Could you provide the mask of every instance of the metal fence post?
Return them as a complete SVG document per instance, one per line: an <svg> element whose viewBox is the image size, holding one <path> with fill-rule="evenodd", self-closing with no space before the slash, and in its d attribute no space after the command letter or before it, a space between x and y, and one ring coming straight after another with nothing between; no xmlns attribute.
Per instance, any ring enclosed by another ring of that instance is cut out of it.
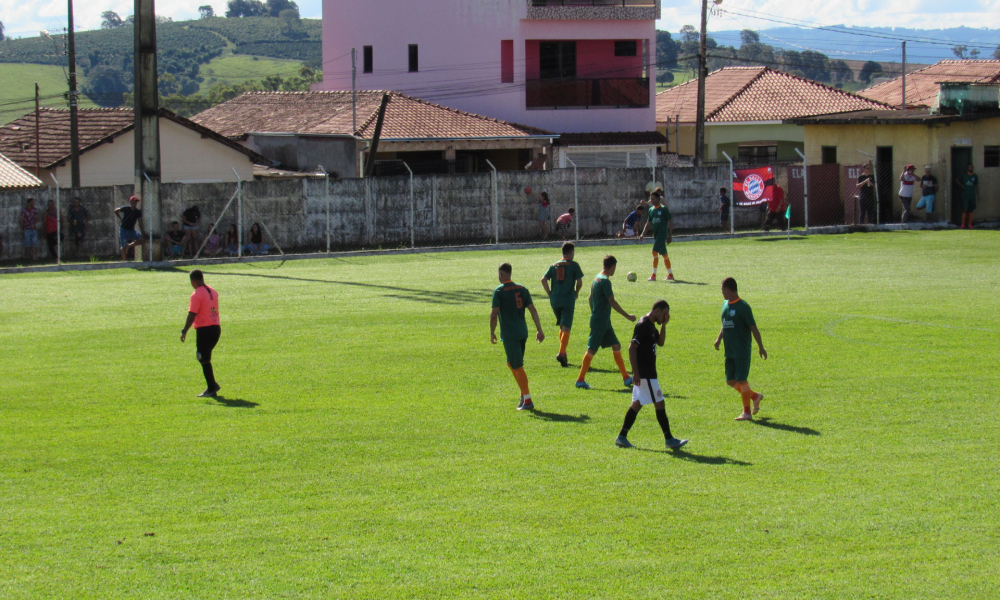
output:
<svg viewBox="0 0 1000 600"><path fill-rule="evenodd" d="M242 205L243 201L242 186L242 180L234 168L233 170L237 178L237 206L238 218L237 222L238 236L237 244L238 248L237 258L242 258L243 241L242 230L243 223L242 220Z"/></svg>
<svg viewBox="0 0 1000 600"><path fill-rule="evenodd" d="M152 226L154 221L152 213L149 213L149 222L150 226L149 237L149 261L152 262L153 260L153 237L154 233L152 230ZM150 177L143 170L143 175L148 183L152 184ZM141 259L141 249L138 253L139 258ZM152 185L149 185L150 189L152 189ZM146 198L141 199L145 202Z"/></svg>
<svg viewBox="0 0 1000 600"><path fill-rule="evenodd" d="M493 213L494 243L499 245L499 214L498 201L497 170L493 164L487 159L484 160L492 170L492 193Z"/></svg>
<svg viewBox="0 0 1000 600"><path fill-rule="evenodd" d="M62 223L61 215L60 192L60 186L58 181L51 172L50 176L53 180L55 184L56 194L57 224L57 265L61 265L61 221Z"/></svg>
<svg viewBox="0 0 1000 600"><path fill-rule="evenodd" d="M733 181L734 165L733 160L724 150L722 153L729 162L729 180L727 183L728 192L730 193L730 216L731 234L735 233L735 201L733 190Z"/></svg>
<svg viewBox="0 0 1000 600"><path fill-rule="evenodd" d="M567 155L565 160L573 166L574 176L574 208L575 216L574 220L576 241L580 241L580 236L579 226L580 214L578 200L578 190L577 169L577 165Z"/></svg>
<svg viewBox="0 0 1000 600"><path fill-rule="evenodd" d="M326 213L326 252L330 254L331 248L331 217L330 219L331 202L329 192L329 174L323 165L318 165L318 168L324 173L325 187Z"/></svg>
<svg viewBox="0 0 1000 600"><path fill-rule="evenodd" d="M411 242L411 248L415 248L415 210L414 187L414 174L412 170L405 161L401 161L404 166L408 170L410 179L409 185L410 197L410 202L409 223Z"/></svg>
<svg viewBox="0 0 1000 600"><path fill-rule="evenodd" d="M795 148L796 154L797 152L802 159L803 163L803 185L804 207L804 224L805 234L808 234L809 226L808 177L808 164L805 155L797 148Z"/></svg>

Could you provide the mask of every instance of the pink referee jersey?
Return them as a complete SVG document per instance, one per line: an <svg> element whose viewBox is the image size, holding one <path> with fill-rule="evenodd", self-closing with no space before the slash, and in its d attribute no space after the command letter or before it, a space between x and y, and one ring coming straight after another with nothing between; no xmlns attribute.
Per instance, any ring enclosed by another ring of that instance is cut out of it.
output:
<svg viewBox="0 0 1000 600"><path fill-rule="evenodd" d="M196 316L193 325L194 329L211 326L216 326L220 325L220 320L218 304L218 295L215 290L206 285L202 285L192 293L189 306L189 312L195 313Z"/></svg>

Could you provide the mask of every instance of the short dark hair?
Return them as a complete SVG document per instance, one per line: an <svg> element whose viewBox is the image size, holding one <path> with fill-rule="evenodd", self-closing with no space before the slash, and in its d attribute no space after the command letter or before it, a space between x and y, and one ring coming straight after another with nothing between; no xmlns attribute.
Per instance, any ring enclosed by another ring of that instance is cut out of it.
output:
<svg viewBox="0 0 1000 600"><path fill-rule="evenodd" d="M204 277L202 271L198 269L196 269L190 272L190 281L197 281L204 282Z"/></svg>
<svg viewBox="0 0 1000 600"><path fill-rule="evenodd" d="M650 194L651 197L661 198L661 194L659 191L655 191Z"/></svg>
<svg viewBox="0 0 1000 600"><path fill-rule="evenodd" d="M736 280L732 277L726 277L722 283L722 287L738 293L738 288Z"/></svg>
<svg viewBox="0 0 1000 600"><path fill-rule="evenodd" d="M724 193L728 190L727 189L726 187L720 187L720 192Z"/></svg>
<svg viewBox="0 0 1000 600"><path fill-rule="evenodd" d="M510 263L505 262L500 265L499 264L498 270L509 275L512 273L512 267Z"/></svg>
<svg viewBox="0 0 1000 600"><path fill-rule="evenodd" d="M606 255L603 260L603 267L606 269L615 266L617 263L617 259L612 255Z"/></svg>
<svg viewBox="0 0 1000 600"><path fill-rule="evenodd" d="M575 208L570 207L567 212L571 214L574 213L575 213Z"/></svg>
<svg viewBox="0 0 1000 600"><path fill-rule="evenodd" d="M637 212L640 211L644 210L644 208L645 208L643 204L639 204L637 205L636 205L635 209Z"/></svg>
<svg viewBox="0 0 1000 600"><path fill-rule="evenodd" d="M25 202L26 204L32 202L36 200L32 197L28 197Z"/></svg>
<svg viewBox="0 0 1000 600"><path fill-rule="evenodd" d="M669 310L669 305L667 301L662 299L654 303L652 308L655 310Z"/></svg>
<svg viewBox="0 0 1000 600"><path fill-rule="evenodd" d="M540 196L546 199L550 198L549 197L547 192L541 192Z"/></svg>
<svg viewBox="0 0 1000 600"><path fill-rule="evenodd" d="M571 242L566 242L562 245L561 249L564 256L569 253L573 252L575 249L575 245Z"/></svg>
<svg viewBox="0 0 1000 600"><path fill-rule="evenodd" d="M179 225L178 220L177 222L176 220L171 222L171 225Z"/></svg>

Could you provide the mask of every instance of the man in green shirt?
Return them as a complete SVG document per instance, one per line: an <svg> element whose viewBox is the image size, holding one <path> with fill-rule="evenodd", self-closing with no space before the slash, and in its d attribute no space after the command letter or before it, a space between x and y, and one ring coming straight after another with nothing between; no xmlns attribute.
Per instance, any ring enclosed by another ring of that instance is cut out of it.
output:
<svg viewBox="0 0 1000 600"><path fill-rule="evenodd" d="M632 379L625 367L620 344L611 325L611 310L615 310L632 323L637 318L623 310L614 298L610 278L615 273L617 261L614 256L609 255L604 258L602 272L595 277L592 283L589 304L591 309L590 334L588 341L588 348L583 359L580 373L576 384L576 388L591 389L590 385L586 383L585 378L594 356L600 348L612 347L614 358L622 376L625 386L631 385Z"/></svg>
<svg viewBox="0 0 1000 600"><path fill-rule="evenodd" d="M764 395L753 391L748 382L752 350L751 335L756 340L760 356L766 360L767 355L750 306L739 297L737 284L734 278L728 277L722 283L722 294L725 299L721 315L722 327L714 344L715 350L719 349L720 342L725 342L725 368L727 384L740 392L744 411L735 420L752 420L752 415L757 413Z"/></svg>
<svg viewBox="0 0 1000 600"><path fill-rule="evenodd" d="M652 250L653 256L653 272L648 281L656 281L659 256L663 257L665 267L667 271L667 281L675 281L666 245L672 241L672 234L673 228L672 215L666 205L662 204L661 193L655 190L651 196L651 206L648 211L646 224L639 238L641 242L648 230L652 230L654 241Z"/></svg>
<svg viewBox="0 0 1000 600"><path fill-rule="evenodd" d="M582 285L583 272L579 265L574 261L575 245L569 241L562 245L562 259L549 267L541 280L542 286L548 296L559 327L559 335L560 345L556 358L563 368L569 366L566 352L572 326L575 307L575 303Z"/></svg>
<svg viewBox="0 0 1000 600"><path fill-rule="evenodd" d="M977 206L978 186L979 180L978 175L974 173L974 166L970 163L967 167L967 172L957 179L957 183L962 189L963 217L961 229L973 229L973 213Z"/></svg>
<svg viewBox="0 0 1000 600"><path fill-rule="evenodd" d="M521 393L517 410L533 410L534 406L530 395L527 376L523 368L523 359L528 332L524 314L526 308L530 311L537 330L536 339L540 344L545 338L538 315L527 289L511 281L512 266L508 262L499 265L498 274L501 285L494 290L490 320L491 344L497 344L496 327L499 320L502 341L506 352L507 362L520 389Z"/></svg>

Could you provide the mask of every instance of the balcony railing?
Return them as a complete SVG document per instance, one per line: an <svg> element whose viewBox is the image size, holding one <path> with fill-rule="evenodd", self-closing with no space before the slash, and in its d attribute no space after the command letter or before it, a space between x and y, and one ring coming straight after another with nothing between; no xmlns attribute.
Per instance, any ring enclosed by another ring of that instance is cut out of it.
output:
<svg viewBox="0 0 1000 600"><path fill-rule="evenodd" d="M598 107L621 108L646 108L650 106L650 84L648 78L613 78L595 79L562 78L558 79L530 79L526 81L526 109L576 108L594 108Z"/></svg>
<svg viewBox="0 0 1000 600"><path fill-rule="evenodd" d="M656 0L528 0L530 6L537 7L564 6L594 6L603 7L607 6L624 7L652 7L656 6Z"/></svg>

